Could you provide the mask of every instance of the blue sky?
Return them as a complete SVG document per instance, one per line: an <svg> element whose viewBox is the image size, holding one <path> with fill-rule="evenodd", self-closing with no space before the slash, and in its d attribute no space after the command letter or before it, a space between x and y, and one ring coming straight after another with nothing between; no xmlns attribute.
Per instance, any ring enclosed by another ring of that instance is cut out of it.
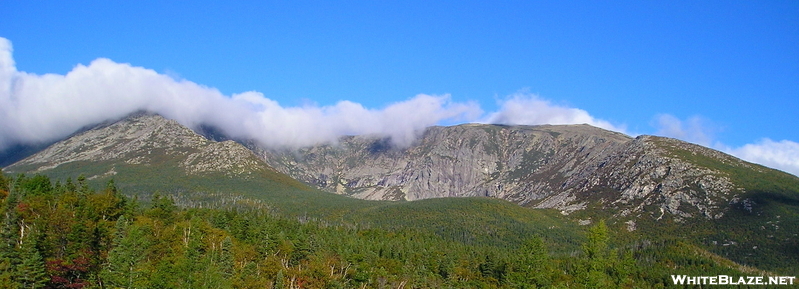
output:
<svg viewBox="0 0 799 289"><path fill-rule="evenodd" d="M531 124L550 122L557 113L586 113L590 123L632 134L659 134L704 144L748 159L799 173L799 100L799 2L793 1L569 1L474 1L262 1L223 3L216 1L175 2L171 1L0 1L0 36L10 42L13 75L44 78L45 74L68 75L79 65L88 66L95 76L117 64L149 71L218 92L228 98L250 91L267 100L275 103L257 105L258 110L278 103L281 112L311 107L317 115L336 114L342 101L358 105L376 120L397 104L429 103L417 95L431 96L437 117L419 119L420 124L512 119ZM521 105L532 115L550 115L529 121L529 116L495 117L513 105ZM82 118L73 126L32 130L60 131L50 137L61 136L78 124L99 118ZM24 137L22 132L6 132L4 137L22 142L47 138ZM153 107L152 99L137 102L129 108ZM381 129L346 128L344 132L375 132ZM58 85L60 98L74 95L62 85ZM100 57L112 61L105 66L91 64ZM576 123L587 116L566 118ZM21 98L12 91L7 99ZM28 91L54 91L49 88Z"/></svg>

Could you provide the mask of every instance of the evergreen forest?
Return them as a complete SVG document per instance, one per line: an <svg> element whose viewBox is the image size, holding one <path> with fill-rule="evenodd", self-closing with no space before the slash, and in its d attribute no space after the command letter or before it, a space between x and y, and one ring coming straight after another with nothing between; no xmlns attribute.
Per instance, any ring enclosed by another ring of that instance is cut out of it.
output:
<svg viewBox="0 0 799 289"><path fill-rule="evenodd" d="M657 288L674 287L670 275L757 275L770 274L738 265L677 238L633 239L619 235L603 221L578 228L569 242L543 233L530 233L512 242L470 241L457 238L457 230L446 228L447 223L435 223L439 230L428 230L410 223L390 226L364 225L282 215L262 206L178 206L170 194L155 194L145 201L126 196L112 180L101 189L93 188L84 177L54 181L43 175L10 177L0 175L0 209L2 213L0 238L0 288ZM450 223L458 223L460 218L454 215Z"/></svg>

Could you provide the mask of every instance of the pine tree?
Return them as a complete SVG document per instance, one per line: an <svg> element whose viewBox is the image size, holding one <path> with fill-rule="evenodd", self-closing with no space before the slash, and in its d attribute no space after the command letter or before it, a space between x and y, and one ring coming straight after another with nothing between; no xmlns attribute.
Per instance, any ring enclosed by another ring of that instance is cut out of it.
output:
<svg viewBox="0 0 799 289"><path fill-rule="evenodd" d="M71 177L68 177L66 181L64 186L64 190L68 192L73 192L77 191L77 187L73 181Z"/></svg>
<svg viewBox="0 0 799 289"><path fill-rule="evenodd" d="M6 192L6 194L9 190L9 181L1 172L0 175L0 192Z"/></svg>
<svg viewBox="0 0 799 289"><path fill-rule="evenodd" d="M17 266L14 278L21 288L42 288L48 280L45 270L45 264L43 259L36 246L36 242L32 235L24 239L26 241L21 245L20 254L21 263Z"/></svg>
<svg viewBox="0 0 799 289"><path fill-rule="evenodd" d="M77 182L78 192L81 195L87 195L91 193L93 193L92 192L88 185L86 176L82 174L77 178Z"/></svg>
<svg viewBox="0 0 799 289"><path fill-rule="evenodd" d="M172 224L175 220L177 209L173 199L167 196L162 196L157 193L153 195L151 203L151 209L146 212L146 215L160 220L168 224Z"/></svg>
<svg viewBox="0 0 799 289"><path fill-rule="evenodd" d="M234 268L234 258L232 250L233 250L233 245L232 241L230 237L226 237L223 241L221 245L221 254L219 262L220 267L222 275L226 280L230 280L233 274Z"/></svg>
<svg viewBox="0 0 799 289"><path fill-rule="evenodd" d="M145 276L140 268L140 264L144 259L144 249L148 247L148 243L143 231L137 227L129 225L125 216L121 216L116 223L116 232L113 243L113 247L108 254L108 261L100 275L106 285L112 287L116 286L126 288L134 288L143 281Z"/></svg>
<svg viewBox="0 0 799 289"><path fill-rule="evenodd" d="M14 268L18 266L20 262L20 257L17 249L19 238L19 224L20 218L17 212L14 208L18 203L18 194L12 191L4 200L0 217L3 220L0 224L0 283L5 287L0 288L15 288L17 284L12 279L15 273Z"/></svg>
<svg viewBox="0 0 799 289"><path fill-rule="evenodd" d="M583 252L585 256L583 267L579 275L582 275L584 284L592 288L612 288L611 279L606 272L613 262L611 259L612 255L609 248L609 231L603 219L597 225L590 228L586 242L583 246Z"/></svg>
<svg viewBox="0 0 799 289"><path fill-rule="evenodd" d="M284 276L283 270L279 270L275 278L275 280L273 288L277 289L281 289L286 287L284 281L285 277Z"/></svg>
<svg viewBox="0 0 799 289"><path fill-rule="evenodd" d="M509 283L521 288L537 286L538 287L545 287L551 285L551 266L545 245L540 237L536 236L525 241L519 250L518 256L512 263L512 271L508 276Z"/></svg>

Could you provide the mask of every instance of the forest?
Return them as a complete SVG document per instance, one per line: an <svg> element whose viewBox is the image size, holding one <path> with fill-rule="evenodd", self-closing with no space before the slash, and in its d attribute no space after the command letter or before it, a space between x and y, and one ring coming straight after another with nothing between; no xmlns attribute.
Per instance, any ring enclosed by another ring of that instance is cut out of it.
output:
<svg viewBox="0 0 799 289"><path fill-rule="evenodd" d="M92 188L84 177L54 181L43 175L0 176L0 209L2 213L0 232L0 288L661 288L674 286L669 275L754 275L754 271L742 272L742 268L678 239L618 241L614 231L602 221L583 227L578 245L572 250L550 250L558 246L544 236L531 234L518 243L464 242L409 225L398 227L361 226L282 216L261 207L234 207L202 208L178 206L171 195L157 193L145 202L125 195L112 180L103 189Z"/></svg>

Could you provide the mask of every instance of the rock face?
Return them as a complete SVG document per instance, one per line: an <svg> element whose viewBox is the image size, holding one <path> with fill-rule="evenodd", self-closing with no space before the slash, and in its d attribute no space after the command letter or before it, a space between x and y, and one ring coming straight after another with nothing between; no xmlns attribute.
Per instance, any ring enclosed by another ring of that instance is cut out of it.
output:
<svg viewBox="0 0 799 289"><path fill-rule="evenodd" d="M7 172L29 172L33 173L44 172L67 164L79 162L111 163L146 166L159 166L165 163L177 166L188 174L199 175L209 173L219 173L244 177L258 170L272 170L266 164L245 147L233 141L217 142L208 140L173 120L169 120L157 115L139 114L108 125L100 126L75 135L65 140L56 143L42 151L3 169ZM113 167L107 174L115 174Z"/></svg>
<svg viewBox="0 0 799 289"><path fill-rule="evenodd" d="M372 136L345 136L337 143L286 151L268 150L252 145L248 148L234 141L212 141L175 122L156 115L141 114L77 134L4 169L6 173L27 172L51 172L57 168L94 166L89 178L109 177L130 166L149 171L176 170L187 176L225 176L247 179L286 175L329 192L363 199L380 200L416 200L429 198L483 196L504 199L527 207L560 209L563 214L579 212L604 212L629 221L644 216L657 220L667 217L678 222L688 218L719 219L730 204L750 202L742 195L746 190L729 172L729 168L738 168L748 172L767 170L714 150L672 139L649 136L632 137L586 125L507 126L476 124L428 128L412 147L394 148L388 139Z"/></svg>
<svg viewBox="0 0 799 289"><path fill-rule="evenodd" d="M719 218L726 207L743 190L735 185L724 172L698 166L670 152L675 150L692 152L740 166L749 165L722 153L673 139L645 136L636 138L586 125L503 126L495 125L469 124L449 127L430 127L412 147L401 149L392 147L388 140L372 136L357 136L343 137L338 144L317 146L294 151L254 150L273 167L295 178L330 192L364 199L381 200L415 200L428 198L482 196L499 198L530 207L560 209L565 215L589 207L610 210L620 217L655 213L654 218L672 217L678 221L690 217Z"/></svg>

